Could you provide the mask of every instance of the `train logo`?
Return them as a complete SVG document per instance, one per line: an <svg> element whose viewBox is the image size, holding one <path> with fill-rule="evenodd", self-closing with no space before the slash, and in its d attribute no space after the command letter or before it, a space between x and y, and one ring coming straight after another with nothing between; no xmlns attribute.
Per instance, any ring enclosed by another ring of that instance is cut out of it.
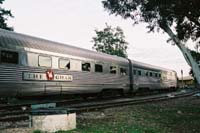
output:
<svg viewBox="0 0 200 133"><path fill-rule="evenodd" d="M50 69L49 68L46 72L47 81L48 80L53 80L54 78L54 74L52 70Z"/></svg>
<svg viewBox="0 0 200 133"><path fill-rule="evenodd" d="M41 73L29 72L24 72L23 75L23 80L29 80L40 81L38 80L43 81L73 81L73 76L71 75L53 74L55 73L51 70L47 70L45 73Z"/></svg>

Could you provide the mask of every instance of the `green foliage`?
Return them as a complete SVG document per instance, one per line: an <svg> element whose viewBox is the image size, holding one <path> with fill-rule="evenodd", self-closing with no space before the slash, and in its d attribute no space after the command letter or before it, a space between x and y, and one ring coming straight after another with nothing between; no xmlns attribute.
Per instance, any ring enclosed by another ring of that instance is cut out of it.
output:
<svg viewBox="0 0 200 133"><path fill-rule="evenodd" d="M33 133L42 133L42 131L40 130L37 130L33 131Z"/></svg>
<svg viewBox="0 0 200 133"><path fill-rule="evenodd" d="M3 9L5 8L0 7L0 28L8 30L11 30L12 32L13 28L14 27L9 27L6 22L9 17L13 17L11 11L9 10ZM4 1L5 0L0 0L0 4L2 4Z"/></svg>
<svg viewBox="0 0 200 133"><path fill-rule="evenodd" d="M122 57L127 57L127 51L126 53L128 42L125 41L125 37L123 31L120 27L113 28L110 26L106 24L106 28L105 28L102 30L95 29L96 37L91 38L93 39L92 42L94 42L93 50L94 48L96 51L106 53L112 55L116 55Z"/></svg>
<svg viewBox="0 0 200 133"><path fill-rule="evenodd" d="M105 0L102 2L104 6L111 14L119 15L126 19L127 18L129 18L133 20L134 24L139 24L137 23L143 22L148 23L147 29L148 27L149 31L155 31L156 28L159 31L160 28L164 29L169 26L173 26L177 34L178 38L182 41L186 41L189 39L193 39L191 40L196 41L200 36L200 1L198 0L122 0Z"/></svg>

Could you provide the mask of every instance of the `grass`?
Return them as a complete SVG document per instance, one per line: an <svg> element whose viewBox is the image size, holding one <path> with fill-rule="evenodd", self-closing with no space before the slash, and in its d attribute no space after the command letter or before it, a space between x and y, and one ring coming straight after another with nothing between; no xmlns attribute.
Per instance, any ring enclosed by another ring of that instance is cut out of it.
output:
<svg viewBox="0 0 200 133"><path fill-rule="evenodd" d="M85 117L77 118L77 129L69 131L59 131L55 133L196 133L200 132L200 99L192 97L189 98L176 100L175 102L173 101L154 103L151 104L135 105L117 108L107 109L97 112L94 114L93 118L89 118ZM99 114L100 116L103 112L104 116L102 117L95 117ZM81 115L84 116L84 114ZM91 114L93 113L88 113Z"/></svg>

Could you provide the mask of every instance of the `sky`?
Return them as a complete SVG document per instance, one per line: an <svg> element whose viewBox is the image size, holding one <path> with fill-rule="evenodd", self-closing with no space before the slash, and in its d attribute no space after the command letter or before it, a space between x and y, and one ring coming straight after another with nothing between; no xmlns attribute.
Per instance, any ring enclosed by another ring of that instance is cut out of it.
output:
<svg viewBox="0 0 200 133"><path fill-rule="evenodd" d="M177 72L179 77L181 76L181 70L183 70L183 75L187 76L190 69L180 51L177 47L170 44L165 41L169 39L168 35L161 32L157 33L147 33L146 24L141 24L134 26L132 20L124 20L119 16L111 15L104 9L102 5L101 0L5 0L3 4L3 8L11 10L14 18L9 18L7 22L9 25L14 27L14 31L17 32L34 36L67 44L83 48L92 50L93 43L91 41L95 34L94 30L96 29L100 30L105 28L105 23L114 27L120 26L124 32L125 38L129 44L128 53L128 57L134 60L162 67L174 70Z"/></svg>

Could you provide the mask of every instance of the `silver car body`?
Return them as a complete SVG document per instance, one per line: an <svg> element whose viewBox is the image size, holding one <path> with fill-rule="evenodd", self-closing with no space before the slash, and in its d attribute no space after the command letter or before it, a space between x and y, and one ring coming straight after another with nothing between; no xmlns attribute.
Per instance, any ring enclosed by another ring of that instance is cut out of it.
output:
<svg viewBox="0 0 200 133"><path fill-rule="evenodd" d="M39 38L17 33L0 29L0 96L3 97L13 96L38 95L61 94L73 94L98 93L105 89L119 90L123 90L123 92L129 92L132 88L133 92L140 88L158 89L165 88L176 87L176 72L135 61L131 61L125 58L105 54L72 46ZM161 77L149 76L145 76L146 71L161 74ZM141 70L141 75L135 74L132 72Z"/></svg>

